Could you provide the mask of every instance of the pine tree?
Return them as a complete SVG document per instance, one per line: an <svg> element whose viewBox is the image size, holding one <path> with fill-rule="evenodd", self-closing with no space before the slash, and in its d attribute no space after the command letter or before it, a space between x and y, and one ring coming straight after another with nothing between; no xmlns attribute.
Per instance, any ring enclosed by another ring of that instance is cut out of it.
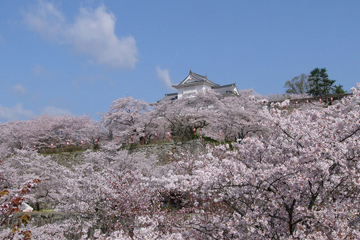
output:
<svg viewBox="0 0 360 240"><path fill-rule="evenodd" d="M311 71L310 75L308 80L310 85L310 90L307 92L311 95L316 96L330 95L334 90L334 89L332 85L334 84L335 80L331 80L328 78L328 74L326 72L326 68L315 68L315 69Z"/></svg>

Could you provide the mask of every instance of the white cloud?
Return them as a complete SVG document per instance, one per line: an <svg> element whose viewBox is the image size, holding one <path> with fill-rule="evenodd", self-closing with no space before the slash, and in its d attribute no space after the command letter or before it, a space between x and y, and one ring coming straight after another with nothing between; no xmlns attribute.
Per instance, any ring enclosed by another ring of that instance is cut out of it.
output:
<svg viewBox="0 0 360 240"><path fill-rule="evenodd" d="M34 117L33 111L24 109L21 103L19 103L14 106L15 107L10 108L8 107L0 106L0 120L10 121L11 120L17 120L26 119Z"/></svg>
<svg viewBox="0 0 360 240"><path fill-rule="evenodd" d="M50 40L55 40L59 41L63 36L65 25L66 27L65 19L61 12L57 10L53 4L45 1L39 0L38 3L37 8L24 14L25 20L30 29L40 34L44 38Z"/></svg>
<svg viewBox="0 0 360 240"><path fill-rule="evenodd" d="M39 1L37 9L24 14L26 22L30 29L38 33L43 37L58 42L59 44L64 43L72 45L77 53L86 55L99 64L108 66L112 68L134 68L137 61L137 57L138 51L135 40L132 36L124 37L119 39L115 33L115 26L116 18L112 13L107 11L105 7L101 6L94 10L91 9L81 8L79 14L76 18L75 22L71 24L67 23L65 18L61 12L51 3Z"/></svg>
<svg viewBox="0 0 360 240"><path fill-rule="evenodd" d="M26 94L27 90L24 86L21 85L23 84L18 84L14 85L11 87L14 92L17 93L22 94L22 95Z"/></svg>
<svg viewBox="0 0 360 240"><path fill-rule="evenodd" d="M157 65L156 70L158 79L160 80L165 84L168 89L172 89L172 85L170 77L169 70L167 69L162 69L158 66Z"/></svg>
<svg viewBox="0 0 360 240"><path fill-rule="evenodd" d="M118 39L114 32L116 19L113 14L106 12L105 6L101 6L94 11L89 11L83 8L80 10L80 14L71 28L68 29L68 33L69 39L78 52L87 54L93 56L99 64L107 65L113 68L134 68L137 61L136 55L138 51L136 46L135 39L131 36Z"/></svg>
<svg viewBox="0 0 360 240"><path fill-rule="evenodd" d="M45 107L42 111L42 114L47 114L53 116L71 115L72 115L71 111L66 109L57 108L53 106L49 106Z"/></svg>

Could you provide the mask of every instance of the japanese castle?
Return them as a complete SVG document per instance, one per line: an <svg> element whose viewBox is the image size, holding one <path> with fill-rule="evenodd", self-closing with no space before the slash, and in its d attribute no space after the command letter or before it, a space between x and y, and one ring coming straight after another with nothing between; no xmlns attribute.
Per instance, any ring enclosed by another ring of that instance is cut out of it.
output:
<svg viewBox="0 0 360 240"><path fill-rule="evenodd" d="M204 76L195 73L190 70L188 75L181 83L171 86L179 91L176 93L165 94L164 98L159 101L164 101L180 99L185 96L196 94L198 90L212 89L216 92L220 94L224 97L235 95L239 95L239 93L235 83L230 84L226 85L220 85L215 83L208 79L206 75Z"/></svg>

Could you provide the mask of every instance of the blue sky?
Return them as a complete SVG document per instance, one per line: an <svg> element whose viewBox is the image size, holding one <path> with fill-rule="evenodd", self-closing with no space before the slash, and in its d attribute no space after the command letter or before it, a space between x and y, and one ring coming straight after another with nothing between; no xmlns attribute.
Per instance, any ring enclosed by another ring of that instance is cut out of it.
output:
<svg viewBox="0 0 360 240"><path fill-rule="evenodd" d="M162 98L165 93L176 92L169 85L180 83L187 75L190 69L198 74L207 75L209 79L219 84L236 83L239 90L253 88L257 93L266 95L285 92L284 83L296 76L309 72L316 67L326 68L330 79L334 79L348 91L360 81L360 46L360 1L278 0L274 1L256 0L213 1L209 0L155 1L120 0L108 1L87 0L79 1L68 0L58 1L18 1L0 1L0 122L29 119L44 113L56 115L66 114L79 115L86 114L99 121L98 113L107 112L112 101L122 97L129 96L149 102L154 102Z"/></svg>

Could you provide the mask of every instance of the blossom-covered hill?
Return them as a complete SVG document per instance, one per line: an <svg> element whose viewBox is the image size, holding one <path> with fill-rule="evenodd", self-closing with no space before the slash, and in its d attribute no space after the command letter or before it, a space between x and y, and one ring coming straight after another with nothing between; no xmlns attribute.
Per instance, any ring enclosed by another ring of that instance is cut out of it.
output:
<svg viewBox="0 0 360 240"><path fill-rule="evenodd" d="M321 239L359 239L360 147L360 85L352 90L353 96L345 98L334 105L294 109L290 112L285 109L268 108L267 103L248 94L238 98L220 98L211 92L200 92L197 98L190 98L151 106L130 98L120 99L114 102L100 125L85 117L68 117L66 124L54 117L45 116L25 122L12 122L1 125L0 165L1 183L1 221L5 223L24 200L37 209L47 208L64 213L76 213L80 216L94 216L55 222L41 227L23 224L27 219L21 218L19 223L2 232L0 237L46 239L67 239L70 235L85 239ZM195 156L185 152L173 156L167 164L160 164L155 156L148 157L141 153L130 154L125 150L119 150L119 142L135 141L146 143L155 137L167 140L167 131L172 135L168 137L198 135L224 141L236 140L229 144L208 145L205 153ZM99 144L101 149L84 151L81 155L84 162L69 167L63 166L52 160L51 156L37 153L32 147L49 148L49 143L66 148L66 141L79 144L81 140L93 145Z"/></svg>

